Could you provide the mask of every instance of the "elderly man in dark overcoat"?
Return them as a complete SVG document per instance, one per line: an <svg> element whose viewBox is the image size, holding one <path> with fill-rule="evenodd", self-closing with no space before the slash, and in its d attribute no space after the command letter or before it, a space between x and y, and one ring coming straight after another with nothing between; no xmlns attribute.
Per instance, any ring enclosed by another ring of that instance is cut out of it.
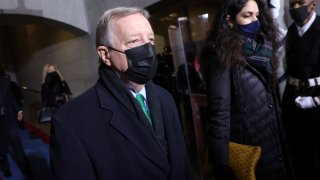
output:
<svg viewBox="0 0 320 180"><path fill-rule="evenodd" d="M148 14L144 9L120 7L105 12L98 23L96 34L96 46L101 63L99 69L99 81L90 89L63 106L52 118L52 129L51 160L54 177L58 180L99 180L180 180L193 179L193 175L176 106L172 97L166 90L152 83L151 79L156 75L157 62L154 44L154 33L147 19Z"/></svg>

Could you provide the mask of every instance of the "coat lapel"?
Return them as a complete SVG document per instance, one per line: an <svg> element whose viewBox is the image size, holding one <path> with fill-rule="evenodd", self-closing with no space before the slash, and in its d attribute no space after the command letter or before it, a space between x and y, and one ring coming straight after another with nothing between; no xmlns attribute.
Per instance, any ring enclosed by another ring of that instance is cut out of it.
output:
<svg viewBox="0 0 320 180"><path fill-rule="evenodd" d="M149 159L156 164L165 171L169 171L169 164L166 156L164 152L156 141L152 135L141 122L137 118L134 114L124 107L118 102L109 94L106 91L103 86L98 84L96 87L101 107L101 108L111 110L113 113L112 119L110 122L111 126L116 129L132 143L143 154Z"/></svg>

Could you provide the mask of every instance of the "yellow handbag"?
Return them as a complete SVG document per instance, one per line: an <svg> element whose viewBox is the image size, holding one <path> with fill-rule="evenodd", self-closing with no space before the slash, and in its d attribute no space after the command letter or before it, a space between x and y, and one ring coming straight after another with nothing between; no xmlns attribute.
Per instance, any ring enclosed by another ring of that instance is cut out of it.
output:
<svg viewBox="0 0 320 180"><path fill-rule="evenodd" d="M231 169L232 169L236 176L238 180L256 180L255 173L255 168L261 155L261 149L259 146L255 146L240 144L232 142L230 142L229 145L229 165Z"/></svg>

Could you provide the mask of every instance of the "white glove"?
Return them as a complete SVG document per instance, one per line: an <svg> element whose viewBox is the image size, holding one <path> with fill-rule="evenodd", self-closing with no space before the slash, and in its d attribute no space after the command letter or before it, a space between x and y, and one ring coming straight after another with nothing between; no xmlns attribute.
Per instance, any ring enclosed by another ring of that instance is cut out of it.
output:
<svg viewBox="0 0 320 180"><path fill-rule="evenodd" d="M315 104L313 98L314 97L308 96L303 96L305 97L298 96L295 100L295 104L298 108L303 109L309 109L317 106Z"/></svg>

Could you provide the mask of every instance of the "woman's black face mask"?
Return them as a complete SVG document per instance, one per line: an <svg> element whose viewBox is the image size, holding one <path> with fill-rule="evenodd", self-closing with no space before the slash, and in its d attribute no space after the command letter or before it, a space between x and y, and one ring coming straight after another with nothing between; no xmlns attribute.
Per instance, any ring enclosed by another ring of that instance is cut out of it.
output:
<svg viewBox="0 0 320 180"><path fill-rule="evenodd" d="M56 72L49 72L51 73L47 73L46 78L46 82L51 83L52 82L56 82L61 80L59 74Z"/></svg>
<svg viewBox="0 0 320 180"><path fill-rule="evenodd" d="M127 79L138 84L145 84L154 77L157 71L158 61L156 57L156 53L155 48L151 43L148 43L143 45L126 50L123 52L118 50L111 47L108 47L108 48L124 54L126 55L128 63L128 68L124 74Z"/></svg>

